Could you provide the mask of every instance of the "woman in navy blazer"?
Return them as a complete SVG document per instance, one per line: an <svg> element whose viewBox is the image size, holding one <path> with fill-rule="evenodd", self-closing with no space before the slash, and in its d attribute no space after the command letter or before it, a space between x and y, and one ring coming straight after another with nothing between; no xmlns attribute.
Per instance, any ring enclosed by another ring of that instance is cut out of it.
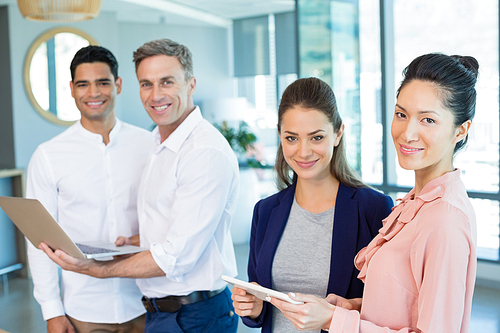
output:
<svg viewBox="0 0 500 333"><path fill-rule="evenodd" d="M368 244L382 226L382 219L388 216L393 205L392 199L370 188L361 181L347 164L342 137L344 126L338 113L334 93L327 84L316 78L296 80L285 90L278 111L278 130L281 142L277 155L276 168L278 175L278 185L281 191L257 203L254 209L250 245L248 269L249 280L265 287L273 288L272 268L276 252L289 218L295 196L298 205L322 211L326 210L333 204L334 208L330 266L330 274L328 278L327 294L333 293L348 298L360 298L363 292L363 283L357 279L358 272L354 266L354 258L358 251ZM233 290L233 303L236 311L248 327L262 327L262 332L272 332L272 305L255 298L236 286ZM311 133L302 134L301 130L313 129ZM296 244L297 247L304 247L309 244ZM301 193L315 194L301 197ZM321 149L327 147L329 152ZM329 187L324 184L334 184Z"/></svg>

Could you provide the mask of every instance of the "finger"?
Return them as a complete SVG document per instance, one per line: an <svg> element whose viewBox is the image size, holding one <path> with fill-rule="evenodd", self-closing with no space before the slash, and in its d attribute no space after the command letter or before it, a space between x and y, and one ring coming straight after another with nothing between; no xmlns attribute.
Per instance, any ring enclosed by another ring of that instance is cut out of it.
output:
<svg viewBox="0 0 500 333"><path fill-rule="evenodd" d="M54 253L54 255L58 257L60 260L61 261L65 263L73 266L77 266L83 263L85 260L82 259L82 260L71 256L63 251L58 249Z"/></svg>
<svg viewBox="0 0 500 333"><path fill-rule="evenodd" d="M354 308L354 304L353 306L352 302L344 302L341 306L341 307L346 309L349 310L353 310Z"/></svg>
<svg viewBox="0 0 500 333"><path fill-rule="evenodd" d="M251 316L253 311L251 310L245 310L235 309L236 314L237 314L242 317L249 316Z"/></svg>
<svg viewBox="0 0 500 333"><path fill-rule="evenodd" d="M77 265L80 263L79 259L73 257L60 250L52 251L52 249L46 244L42 242L39 246L49 257L52 260L62 268L66 270L69 270L69 268Z"/></svg>
<svg viewBox="0 0 500 333"><path fill-rule="evenodd" d="M243 289L236 287L235 286L232 290L232 293L236 295L244 296L248 295L246 291Z"/></svg>
<svg viewBox="0 0 500 333"><path fill-rule="evenodd" d="M270 300L269 302L276 307L281 310L285 301L282 300L274 297L270 297L269 296Z"/></svg>
<svg viewBox="0 0 500 333"><path fill-rule="evenodd" d="M341 299L340 297L334 294L329 294L326 298L325 300L331 304L336 305L337 305L337 304Z"/></svg>
<svg viewBox="0 0 500 333"><path fill-rule="evenodd" d="M126 244L127 244L128 238L127 238L123 236L119 236L115 242L115 245L118 246L122 246Z"/></svg>
<svg viewBox="0 0 500 333"><path fill-rule="evenodd" d="M300 311L300 305L296 305L291 303L274 297L270 297L270 303L274 305L276 307L281 311L283 312L287 312L296 313Z"/></svg>
<svg viewBox="0 0 500 333"><path fill-rule="evenodd" d="M318 299L316 296L303 294L297 293L289 293L288 296L292 299L296 301L305 303L312 302L317 302L317 298Z"/></svg>
<svg viewBox="0 0 500 333"><path fill-rule="evenodd" d="M241 310L250 310L255 308L256 304L252 302L249 303L245 302L233 302L234 307Z"/></svg>
<svg viewBox="0 0 500 333"><path fill-rule="evenodd" d="M255 302L256 300L255 296L250 295L244 296L236 295L232 295L235 297L231 298L235 301L244 303Z"/></svg>
<svg viewBox="0 0 500 333"><path fill-rule="evenodd" d="M40 249L45 252L50 259L59 264L60 259L58 258L60 257L56 256L54 252L46 243L42 242L39 245L39 249Z"/></svg>

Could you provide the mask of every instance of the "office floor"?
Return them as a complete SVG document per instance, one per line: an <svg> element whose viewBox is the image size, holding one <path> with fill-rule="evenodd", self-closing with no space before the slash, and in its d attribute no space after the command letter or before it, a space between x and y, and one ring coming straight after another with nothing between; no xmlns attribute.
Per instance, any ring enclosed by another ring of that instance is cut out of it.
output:
<svg viewBox="0 0 500 333"><path fill-rule="evenodd" d="M46 333L46 326L43 320L39 306L33 298L32 293L32 284L29 279L17 278L10 278L8 285L9 289L8 293L5 291L3 283L0 281L0 333L4 330L10 333ZM500 285L498 289L493 289L482 287L476 287L474 296L470 329L470 333L500 333ZM248 245L236 245L235 250L237 258L239 271L238 277L242 279L246 279L246 265L248 253ZM253 333L260 331L256 329L249 329L240 323L238 333Z"/></svg>

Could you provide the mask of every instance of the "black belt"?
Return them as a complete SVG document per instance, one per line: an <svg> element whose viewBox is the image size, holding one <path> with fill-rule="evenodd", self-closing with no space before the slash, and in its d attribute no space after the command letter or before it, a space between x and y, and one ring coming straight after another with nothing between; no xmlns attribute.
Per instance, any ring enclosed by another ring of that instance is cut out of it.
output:
<svg viewBox="0 0 500 333"><path fill-rule="evenodd" d="M227 288L225 287L218 290L212 291L197 291L193 292L188 295L184 296L169 296L161 298L149 298L145 296L142 297L142 302L145 308L149 312L157 312L157 310L160 312L176 312L184 305L190 304L208 299L217 295L224 291Z"/></svg>

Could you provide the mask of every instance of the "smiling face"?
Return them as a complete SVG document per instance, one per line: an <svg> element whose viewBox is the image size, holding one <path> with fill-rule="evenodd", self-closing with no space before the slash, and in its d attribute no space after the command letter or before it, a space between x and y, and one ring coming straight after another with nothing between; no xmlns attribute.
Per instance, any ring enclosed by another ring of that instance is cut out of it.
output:
<svg viewBox="0 0 500 333"><path fill-rule="evenodd" d="M75 101L77 107L81 113L81 118L82 124L97 121L105 121L114 115L114 109L116 96L121 92L122 81L119 77L115 79L108 64L101 62L94 62L92 63L83 63L77 66L75 71L74 80L70 82L71 93Z"/></svg>
<svg viewBox="0 0 500 333"><path fill-rule="evenodd" d="M281 122L279 135L281 142L284 157L287 163L294 171L297 175L299 179L308 180L322 180L329 177L333 177L330 171L330 166L334 149L339 144L342 134L342 129L337 133L334 132L333 126L323 112L312 109L304 109L300 107L295 107L287 110L283 115Z"/></svg>
<svg viewBox="0 0 500 333"><path fill-rule="evenodd" d="M396 149L400 166L408 170L414 170L418 173L423 174L430 180L453 170L453 155L455 144L464 138L470 126L470 120L458 127L454 125L454 117L451 111L444 107L440 96L442 92L432 83L418 80L414 80L404 86L401 90L397 99L394 117L391 128L391 132Z"/></svg>
<svg viewBox="0 0 500 333"><path fill-rule="evenodd" d="M136 73L139 81L140 89L140 96L144 107L153 121L158 125L162 137L162 141L176 129L194 108L192 97L195 90L196 82L194 77L186 81L182 66L176 57L161 55L156 55L142 60L139 65Z"/></svg>

